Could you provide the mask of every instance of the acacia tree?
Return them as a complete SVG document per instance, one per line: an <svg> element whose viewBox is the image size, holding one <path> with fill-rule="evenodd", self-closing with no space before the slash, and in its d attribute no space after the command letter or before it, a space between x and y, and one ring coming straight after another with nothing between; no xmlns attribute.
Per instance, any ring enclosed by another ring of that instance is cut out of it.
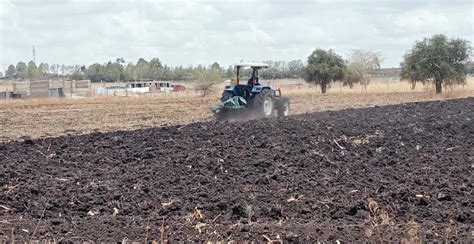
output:
<svg viewBox="0 0 474 244"><path fill-rule="evenodd" d="M409 81L411 85L411 89L414 90L416 86L416 83L420 82L424 85L426 84L426 80L424 80L420 73L416 71L415 63L411 60L413 56L409 54L405 54L404 57L404 61L400 64L401 70L400 76L401 78ZM414 67L407 67L408 65L412 66Z"/></svg>
<svg viewBox="0 0 474 244"><path fill-rule="evenodd" d="M349 55L347 67L347 72L344 81L344 85L348 85L352 88L355 83L359 83L364 86L365 91L370 81L370 76L375 70L380 68L380 61L381 57L379 52L375 52L370 50L354 49L351 50Z"/></svg>
<svg viewBox="0 0 474 244"><path fill-rule="evenodd" d="M404 61L401 65L402 69L401 74L401 79L408 79L412 84L417 81L428 82L434 82L437 94L442 93L442 83L448 84L464 83L466 78L465 69L465 65L468 61L470 54L471 48L467 40L455 38L449 38L443 34L439 34L416 42L411 51L404 56Z"/></svg>
<svg viewBox="0 0 474 244"><path fill-rule="evenodd" d="M316 49L308 58L308 63L305 72L305 78L307 82L311 82L321 86L321 92L326 93L327 88L330 84L332 82L343 79L346 68L344 61L341 56L338 55L331 50L328 51L320 49Z"/></svg>
<svg viewBox="0 0 474 244"><path fill-rule="evenodd" d="M197 91L201 91L203 96L205 96L211 91L212 87L222 81L222 77L221 70L216 68L207 69L201 68L196 68L192 73L190 79L196 82L195 88Z"/></svg>

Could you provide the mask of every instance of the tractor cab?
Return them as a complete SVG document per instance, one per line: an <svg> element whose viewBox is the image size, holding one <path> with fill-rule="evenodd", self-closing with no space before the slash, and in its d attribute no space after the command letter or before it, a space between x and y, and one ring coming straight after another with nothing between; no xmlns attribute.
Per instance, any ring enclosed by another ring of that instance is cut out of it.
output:
<svg viewBox="0 0 474 244"><path fill-rule="evenodd" d="M234 65L236 73L236 78L231 80L231 84L225 88L225 91L230 91L236 96L240 96L244 98L248 100L253 93L258 93L265 87L271 90L275 90L268 86L261 85L259 81L259 70L261 69L268 68L268 64L262 63L239 63ZM249 79L243 78L244 73L248 74L247 69L251 69L251 71Z"/></svg>
<svg viewBox="0 0 474 244"><path fill-rule="evenodd" d="M230 82L235 82L235 84L239 84L241 79L240 77L242 74L241 70L250 69L252 70L251 73L250 79L246 80L246 81L248 85L251 81L254 84L258 83L258 73L260 69L268 68L268 64L262 63L240 63L235 65L236 73L236 79L234 79Z"/></svg>

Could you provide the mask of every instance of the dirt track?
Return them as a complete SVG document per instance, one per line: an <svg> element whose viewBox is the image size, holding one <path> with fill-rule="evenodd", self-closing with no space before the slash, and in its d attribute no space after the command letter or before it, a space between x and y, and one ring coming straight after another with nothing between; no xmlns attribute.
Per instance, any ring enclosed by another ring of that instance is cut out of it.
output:
<svg viewBox="0 0 474 244"><path fill-rule="evenodd" d="M132 240L233 240L254 239L264 241L270 239L301 240L408 240L472 240L473 211L472 186L474 122L474 98L305 114L277 120L263 120L232 124L198 123L189 125L130 131L0 143L0 186L0 240L13 238L20 240L36 239L113 241Z"/></svg>

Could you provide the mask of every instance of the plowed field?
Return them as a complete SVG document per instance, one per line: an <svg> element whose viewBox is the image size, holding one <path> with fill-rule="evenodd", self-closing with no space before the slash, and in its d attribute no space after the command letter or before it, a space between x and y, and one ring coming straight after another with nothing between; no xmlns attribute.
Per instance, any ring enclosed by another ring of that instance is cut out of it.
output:
<svg viewBox="0 0 474 244"><path fill-rule="evenodd" d="M473 239L473 192L472 172L474 168L474 98L414 103L358 109L303 114L281 119L267 119L236 123L208 122L177 126L20 141L0 142L0 240L112 241L193 240L290 240L350 241L357 240L403 240L411 242L419 240L441 240L468 241Z"/></svg>

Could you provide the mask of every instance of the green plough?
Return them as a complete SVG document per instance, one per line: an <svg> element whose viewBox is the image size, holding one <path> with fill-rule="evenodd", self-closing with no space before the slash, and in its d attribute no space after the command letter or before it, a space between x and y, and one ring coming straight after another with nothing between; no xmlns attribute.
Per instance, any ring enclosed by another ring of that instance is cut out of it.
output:
<svg viewBox="0 0 474 244"><path fill-rule="evenodd" d="M245 107L247 105L247 101L243 97L239 96L234 96L225 101L219 101L219 103L212 107L211 110L214 114L218 114L220 112L225 109L234 110L238 110Z"/></svg>

